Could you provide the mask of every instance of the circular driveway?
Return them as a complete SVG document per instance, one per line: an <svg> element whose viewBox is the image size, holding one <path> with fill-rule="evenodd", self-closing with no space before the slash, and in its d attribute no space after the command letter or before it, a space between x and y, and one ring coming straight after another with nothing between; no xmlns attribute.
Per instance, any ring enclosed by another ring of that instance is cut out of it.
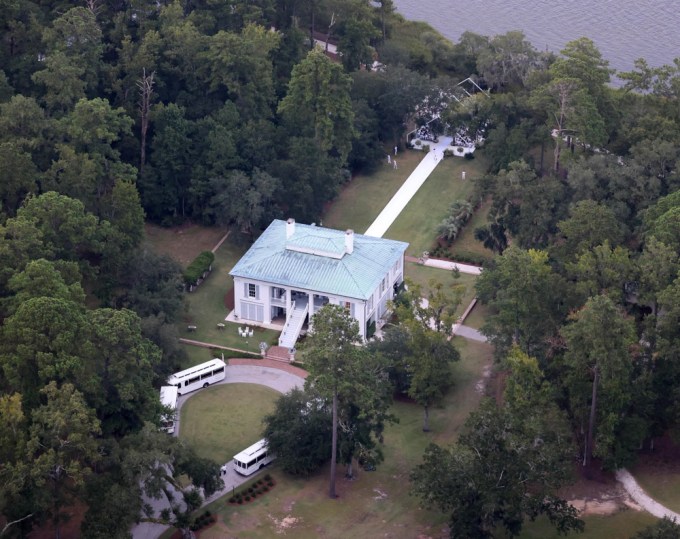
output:
<svg viewBox="0 0 680 539"><path fill-rule="evenodd" d="M304 379L296 375L277 368L267 367L255 365L228 365L225 369L226 376L224 380L212 385L218 385L234 383L240 383L264 385L280 393L286 393L294 388L298 388L302 389L304 385ZM175 428L174 436L178 436L181 428L180 421L180 410L184 403L194 395L200 393L200 389L179 397L177 405L177 417Z"/></svg>

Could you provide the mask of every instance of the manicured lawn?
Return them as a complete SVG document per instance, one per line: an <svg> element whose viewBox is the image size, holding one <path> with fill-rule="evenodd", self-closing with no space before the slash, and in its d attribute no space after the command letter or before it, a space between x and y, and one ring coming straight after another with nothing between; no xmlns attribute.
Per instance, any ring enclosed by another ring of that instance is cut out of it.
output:
<svg viewBox="0 0 680 539"><path fill-rule="evenodd" d="M420 162L424 155L421 151L408 150L399 153L397 159L399 168L395 171L385 160L374 173L367 175L360 174L353 178L351 182L346 185L338 196L329 206L325 212L323 219L323 226L342 230L352 229L361 234L365 232L385 206Z"/></svg>
<svg viewBox="0 0 680 539"><path fill-rule="evenodd" d="M236 324L224 322L229 311L225 304L225 297L233 287L233 282L228 273L245 251L246 247L236 245L228 240L216 252L212 272L202 284L192 292L186 295L188 310L179 329L182 336L186 338L253 352L259 353L259 343L263 341L273 345L277 340L279 332L254 327L254 337L246 339L239 336ZM187 325L194 325L197 329L191 332L187 331ZM217 323L225 323L226 327L222 330L218 328Z"/></svg>
<svg viewBox="0 0 680 539"><path fill-rule="evenodd" d="M437 227L445 217L448 209L452 202L459 199L464 200L471 196L474 190L474 182L486 172L486 161L481 153L472 161L459 158L448 158L438 165L420 189L386 233L385 237L411 243L406 253L415 256L420 256L423 251L431 251L434 243ZM466 171L466 180L461 179L461 171Z"/></svg>
<svg viewBox="0 0 680 539"><path fill-rule="evenodd" d="M223 384L200 390L182 406L180 424L180 438L190 444L201 457L209 458L220 464L227 462L237 453L260 439L263 429L262 418L274 410L276 401L281 394L267 387L253 384Z"/></svg>
<svg viewBox="0 0 680 539"><path fill-rule="evenodd" d="M490 307L486 306L479 302L477 302L475 306L468 316L465 320L464 324L475 329L480 329L486 322L486 318L490 312Z"/></svg>
<svg viewBox="0 0 680 539"><path fill-rule="evenodd" d="M456 254L466 254L470 253L483 256L489 260L493 258L494 252L488 249L474 237L474 230L487 224L490 205L490 201L487 201L479 207L449 249L452 258L456 260Z"/></svg>
<svg viewBox="0 0 680 539"><path fill-rule="evenodd" d="M605 516L587 516L583 518L585 525L584 534L575 533L565 536L581 539L628 539L644 528L654 523L657 519L648 513L642 511L624 510L611 515ZM523 531L519 536L520 539L556 539L566 537L562 535L558 535L557 531L553 528L545 518L540 518L533 522L526 522ZM500 532L497 537L505 537Z"/></svg>
<svg viewBox="0 0 680 539"><path fill-rule="evenodd" d="M211 360L217 355L217 357L221 357L221 352L218 354L211 349L197 346L187 345L185 344L180 346L182 346L186 352L187 356L187 360L185 364L182 365L182 369L189 368L195 365ZM225 350L225 360L229 357Z"/></svg>
<svg viewBox="0 0 680 539"><path fill-rule="evenodd" d="M358 480L348 481L342 478L343 470L338 471L338 500L328 499L328 468L308 479L291 478L273 466L270 471L277 481L276 487L266 495L245 506L229 506L224 497L206 508L220 516L220 523L202 534L203 538L237 537L242 538L269 538L287 530L280 526L284 518L296 519L286 534L301 538L334 537L417 537L421 534L434 537L446 536L445 528L448 517L435 511L419 509L417 499L409 495L408 477L410 471L420 460L425 447L432 441L443 444L454 442L465 419L478 404L481 395L475 391L475 384L481 378L483 369L491 360L492 352L488 345L461 340L455 342L461 349L462 360L453 366L455 385L447 396L442 406L431 411L430 416L432 432L422 433L422 407L404 402L395 403L393 410L400 420L398 424L387 426L384 437L385 462L374 472L359 471Z"/></svg>
<svg viewBox="0 0 680 539"><path fill-rule="evenodd" d="M187 311L178 325L180 336L190 339L252 352L259 353L259 343L264 341L271 345L277 342L279 332L254 327L254 336L246 340L238 335L237 325L224 322L229 311L225 303L226 296L233 289L233 282L228 273L249 246L243 239L232 234L220 247L216 252L211 274L192 292L186 294ZM147 224L145 242L154 251L167 254L186 267L200 252L212 249L225 234L226 230L190 225L172 228L165 228ZM201 352L191 351L191 363L195 365L194 357L213 356L209 351ZM217 323L225 323L226 327L222 330L218 328ZM239 354L225 352L225 358ZM196 326L196 331L188 331L189 325Z"/></svg>
<svg viewBox="0 0 680 539"><path fill-rule="evenodd" d="M657 501L672 510L678 512L680 511L680 474L675 473L663 466L656 469L647 466L635 468L631 471L639 483L648 494Z"/></svg>
<svg viewBox="0 0 680 539"><path fill-rule="evenodd" d="M426 296L429 290L429 282L432 279L443 284L449 297L454 298L456 293L453 287L462 289L461 301L456 311L457 316L461 316L474 297L475 293L474 285L476 281L476 276L468 274L461 273L459 278L454 279L450 271L430 267L411 262L405 262L405 277L420 285L424 296Z"/></svg>

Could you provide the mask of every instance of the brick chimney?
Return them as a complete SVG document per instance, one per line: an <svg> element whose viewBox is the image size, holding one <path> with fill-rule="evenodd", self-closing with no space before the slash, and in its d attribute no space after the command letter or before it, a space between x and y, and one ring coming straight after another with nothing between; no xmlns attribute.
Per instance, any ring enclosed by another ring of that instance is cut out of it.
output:
<svg viewBox="0 0 680 539"><path fill-rule="evenodd" d="M290 239L294 233L295 231L295 221L293 218L289 218L286 223L286 239Z"/></svg>
<svg viewBox="0 0 680 539"><path fill-rule="evenodd" d="M347 254L351 254L353 252L354 242L354 231L350 229L348 229L345 233L345 249Z"/></svg>

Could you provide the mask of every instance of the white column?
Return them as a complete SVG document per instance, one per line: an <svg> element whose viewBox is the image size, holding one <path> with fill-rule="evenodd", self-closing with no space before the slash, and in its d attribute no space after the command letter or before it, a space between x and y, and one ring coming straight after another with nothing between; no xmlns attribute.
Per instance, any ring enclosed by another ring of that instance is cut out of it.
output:
<svg viewBox="0 0 680 539"><path fill-rule="evenodd" d="M264 300L263 304L265 304L263 308L264 312L263 322L266 324L271 324L271 305L272 285L263 285L262 287L265 293Z"/></svg>
<svg viewBox="0 0 680 539"><path fill-rule="evenodd" d="M235 278L234 281L234 314L239 320L241 317L241 298L243 287L243 283L239 280Z"/></svg>

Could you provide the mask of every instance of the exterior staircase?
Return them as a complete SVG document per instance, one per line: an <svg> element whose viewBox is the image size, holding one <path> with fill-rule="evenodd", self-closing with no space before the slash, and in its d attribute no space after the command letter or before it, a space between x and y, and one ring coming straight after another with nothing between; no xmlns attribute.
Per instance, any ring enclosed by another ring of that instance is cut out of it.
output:
<svg viewBox="0 0 680 539"><path fill-rule="evenodd" d="M290 311L288 314L286 322L279 338L279 346L289 349L293 349L298 338L308 312L308 300L305 298L299 298L292 303Z"/></svg>

